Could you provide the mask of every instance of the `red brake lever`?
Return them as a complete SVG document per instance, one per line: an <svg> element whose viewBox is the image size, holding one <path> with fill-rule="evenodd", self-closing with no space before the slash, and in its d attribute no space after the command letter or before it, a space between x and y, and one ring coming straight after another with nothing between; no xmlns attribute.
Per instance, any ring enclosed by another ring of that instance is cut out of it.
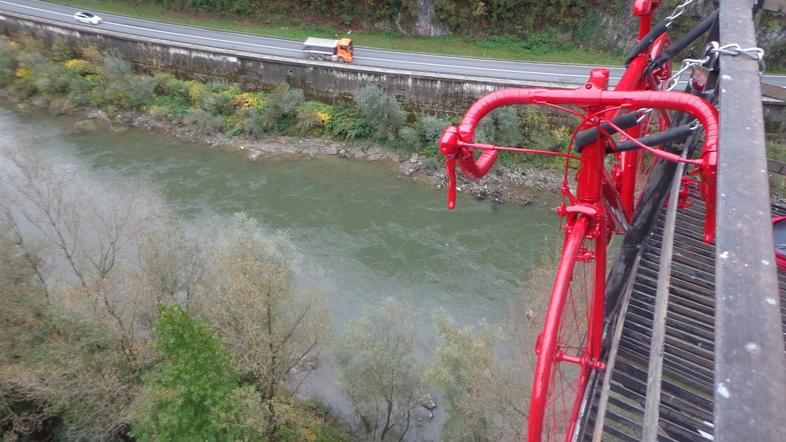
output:
<svg viewBox="0 0 786 442"><path fill-rule="evenodd" d="M446 167L448 179L448 209L452 210L455 206L456 200L456 170L455 172L456 157L460 152L458 133L456 126L451 126L446 128L439 140L440 151L446 158Z"/></svg>
<svg viewBox="0 0 786 442"><path fill-rule="evenodd" d="M456 179L455 162L455 158L448 157L446 160L446 165L448 180L448 203L447 205L449 210L454 209L456 201Z"/></svg>

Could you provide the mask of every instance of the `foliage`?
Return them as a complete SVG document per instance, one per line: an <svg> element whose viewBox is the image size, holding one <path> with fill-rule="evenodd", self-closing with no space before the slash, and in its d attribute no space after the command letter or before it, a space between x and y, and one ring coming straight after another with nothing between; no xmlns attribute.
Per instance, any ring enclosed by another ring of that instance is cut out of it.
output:
<svg viewBox="0 0 786 442"><path fill-rule="evenodd" d="M28 435L52 432L61 440L108 440L118 438L127 426L129 405L136 391L134 371L130 370L124 355L101 329L59 314L46 304L47 292L36 276L36 268L41 262L22 241L18 231L3 218L0 234L0 321L3 325L3 332L0 337L0 424L8 440L23 439Z"/></svg>
<svg viewBox="0 0 786 442"><path fill-rule="evenodd" d="M262 109L261 118L260 120L263 128L267 131L275 129L280 132L285 132L294 121L297 109L305 100L303 91L298 89L291 89L288 84L284 84L274 89L271 93Z"/></svg>
<svg viewBox="0 0 786 442"><path fill-rule="evenodd" d="M437 142L444 131L450 124L446 119L430 115L423 115L418 120L416 124L416 129L422 143L426 145L435 147Z"/></svg>
<svg viewBox="0 0 786 442"><path fill-rule="evenodd" d="M495 348L500 340L501 331L481 323L479 337L472 328L460 328L447 318L439 317L435 319L437 335L436 361L427 374L429 381L443 390L450 409L450 418L442 433L447 440L524 440L520 430L525 427L526 401L516 396L515 377L522 375L500 364Z"/></svg>
<svg viewBox="0 0 786 442"><path fill-rule="evenodd" d="M476 141L508 146L520 146L523 140L523 136L521 130L519 122L518 111L516 107L508 106L498 108L486 115L481 121L476 130Z"/></svg>
<svg viewBox="0 0 786 442"><path fill-rule="evenodd" d="M225 124L223 118L219 115L214 115L204 110L191 108L186 113L184 117L184 121L187 125L191 126L200 133L205 134L210 134L222 131Z"/></svg>
<svg viewBox="0 0 786 442"><path fill-rule="evenodd" d="M164 440L222 440L243 438L243 430L232 424L240 414L239 407L253 391L239 387L237 374L232 371L232 361L220 342L205 325L194 319L180 307L160 305L158 318L154 324L155 349L161 353L162 359L145 378L145 392L137 399L131 435L141 441Z"/></svg>
<svg viewBox="0 0 786 442"><path fill-rule="evenodd" d="M210 273L198 309L224 340L237 354L236 366L246 380L254 385L265 400L268 438L274 439L292 418L280 401L288 395L287 386L295 390L317 366L317 353L328 337L327 314L321 294L315 290L302 290L295 284L292 269L294 254L291 246L285 239L265 234L253 219L240 214L233 218L224 244L217 250L215 258L215 272Z"/></svg>
<svg viewBox="0 0 786 442"><path fill-rule="evenodd" d="M327 104L315 101L307 101L298 107L296 117L296 128L300 134L304 134L311 133L317 130L326 128L330 121L334 111L333 107Z"/></svg>
<svg viewBox="0 0 786 442"><path fill-rule="evenodd" d="M202 95L201 108L208 113L212 115L223 115L221 116L229 115L234 112L234 103L235 97L231 91L223 91L221 92L208 92Z"/></svg>
<svg viewBox="0 0 786 442"><path fill-rule="evenodd" d="M335 111L330 119L328 120L327 125L333 135L340 138L347 139L354 139L367 138L372 135L374 130L368 120L359 112L357 108L342 103L335 106Z"/></svg>
<svg viewBox="0 0 786 442"><path fill-rule="evenodd" d="M414 355L420 344L413 318L414 314L392 299L388 299L378 308L367 311L363 316L348 325L344 337L335 350L336 361L340 369L343 388L353 407L367 438L375 440L403 439L413 425L413 412L425 395L421 377L421 370Z"/></svg>
<svg viewBox="0 0 786 442"><path fill-rule="evenodd" d="M378 138L391 140L394 139L398 131L405 123L407 118L407 114L395 98L385 93L382 89L375 85L367 85L362 88L355 97L355 102L361 114L367 119L374 129Z"/></svg>

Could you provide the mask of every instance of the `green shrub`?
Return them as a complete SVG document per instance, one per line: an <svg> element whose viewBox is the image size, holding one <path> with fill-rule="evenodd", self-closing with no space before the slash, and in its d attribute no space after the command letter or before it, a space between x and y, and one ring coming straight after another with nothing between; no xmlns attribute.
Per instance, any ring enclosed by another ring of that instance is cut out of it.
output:
<svg viewBox="0 0 786 442"><path fill-rule="evenodd" d="M58 36L55 40L50 49L51 59L57 62L63 62L70 59L74 58L74 53L67 40Z"/></svg>
<svg viewBox="0 0 786 442"><path fill-rule="evenodd" d="M398 137L400 145L405 149L409 151L419 151L422 146L421 140L416 129L406 126L399 129L398 133Z"/></svg>
<svg viewBox="0 0 786 442"><path fill-rule="evenodd" d="M284 84L274 89L270 95L262 108L261 121L262 126L266 131L275 129L280 132L285 132L294 121L297 109L305 100L303 91L298 89L291 89L288 84Z"/></svg>
<svg viewBox="0 0 786 442"><path fill-rule="evenodd" d="M157 97L153 102L153 106L166 110L166 116L173 119L183 118L190 109L190 101L186 95L174 95L165 95Z"/></svg>
<svg viewBox="0 0 786 442"><path fill-rule="evenodd" d="M163 106L157 105L153 105L148 109L148 113L154 120L166 120L170 118L170 114L169 109Z"/></svg>
<svg viewBox="0 0 786 442"><path fill-rule="evenodd" d="M0 87L5 87L7 86L16 79L15 73L18 66L16 57L17 53L16 49L11 44L4 36L0 38Z"/></svg>
<svg viewBox="0 0 786 442"><path fill-rule="evenodd" d="M450 124L448 120L430 115L424 115L419 118L416 125L418 135L423 143L430 146L435 146L443 132Z"/></svg>
<svg viewBox="0 0 786 442"><path fill-rule="evenodd" d="M116 56L111 55L103 58L101 69L101 75L105 80L112 81L124 80L125 79L133 74L133 69L131 63Z"/></svg>
<svg viewBox="0 0 786 442"><path fill-rule="evenodd" d="M178 79L170 73L158 73L153 76L156 81L156 87L154 91L157 95L161 96L182 97L189 100L188 82Z"/></svg>
<svg viewBox="0 0 786 442"><path fill-rule="evenodd" d="M234 102L233 100L234 96L225 90L224 92L206 92L202 97L202 101L201 105L202 109L211 114L216 115L228 115L234 112Z"/></svg>
<svg viewBox="0 0 786 442"><path fill-rule="evenodd" d="M392 140L394 139L398 131L404 124L407 118L407 114L401 107L397 100L393 97L387 94L376 85L367 85L362 88L355 97L355 101L360 112L370 123L373 127L378 138Z"/></svg>
<svg viewBox="0 0 786 442"><path fill-rule="evenodd" d="M333 135L340 138L350 139L369 138L374 132L374 130L366 118L360 114L359 110L353 106L345 104L340 104L335 107L335 111L332 118L328 122L328 127Z"/></svg>
<svg viewBox="0 0 786 442"><path fill-rule="evenodd" d="M153 93L156 87L156 81L153 77L149 77L140 75L134 75L104 83L102 87L103 91L96 91L96 105L106 105L110 104L122 109L138 109L150 105L153 100Z"/></svg>
<svg viewBox="0 0 786 442"><path fill-rule="evenodd" d="M296 123L295 127L299 133L303 134L312 133L317 129L321 129L326 127L333 114L333 107L327 104L315 101L307 101L298 107L296 114Z"/></svg>
<svg viewBox="0 0 786 442"><path fill-rule="evenodd" d="M194 108L188 110L184 117L184 122L195 129L198 133L205 134L211 134L223 131L224 121L222 117L217 115L213 115L201 109L192 109Z"/></svg>
<svg viewBox="0 0 786 442"><path fill-rule="evenodd" d="M523 136L520 125L517 108L510 106L506 106L494 110L485 116L481 121L476 130L475 141L482 142L508 146L520 146L523 140Z"/></svg>
<svg viewBox="0 0 786 442"><path fill-rule="evenodd" d="M239 110L237 115L239 121L238 125L242 128L244 132L254 137L260 137L266 130L262 122L263 114L263 109L259 107L247 107Z"/></svg>

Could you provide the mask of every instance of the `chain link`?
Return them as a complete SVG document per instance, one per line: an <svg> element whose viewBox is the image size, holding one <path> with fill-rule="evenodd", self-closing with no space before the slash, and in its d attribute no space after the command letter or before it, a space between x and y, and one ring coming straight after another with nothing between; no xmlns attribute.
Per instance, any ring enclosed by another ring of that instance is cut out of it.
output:
<svg viewBox="0 0 786 442"><path fill-rule="evenodd" d="M694 67L704 65L712 60L710 55L706 55L706 56L700 59L687 59L687 58L682 61L681 68L668 79L666 90L669 91L673 90L679 84L680 78L685 71Z"/></svg>
<svg viewBox="0 0 786 442"><path fill-rule="evenodd" d="M667 21L669 26L670 26L673 21L684 13L685 9L695 0L685 0L675 8L673 12L664 20Z"/></svg>
<svg viewBox="0 0 786 442"><path fill-rule="evenodd" d="M710 52L720 55L728 55L735 56L742 55L755 60L759 63L760 71L763 72L766 68L764 61L764 50L758 47L743 48L738 44L734 43L721 46L716 42L712 42Z"/></svg>

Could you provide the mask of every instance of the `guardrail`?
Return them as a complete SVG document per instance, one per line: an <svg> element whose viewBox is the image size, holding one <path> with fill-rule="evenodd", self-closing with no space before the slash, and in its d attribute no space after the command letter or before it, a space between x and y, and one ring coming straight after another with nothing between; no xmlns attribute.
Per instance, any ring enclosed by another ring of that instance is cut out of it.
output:
<svg viewBox="0 0 786 442"><path fill-rule="evenodd" d="M746 56L722 55L720 59L722 76L720 83L720 143L718 180L715 336L715 380L714 441L781 441L786 433L786 361L784 357L784 344L770 214L764 132L758 62ZM720 7L720 45L737 43L742 48L756 47L750 0L722 0Z"/></svg>

